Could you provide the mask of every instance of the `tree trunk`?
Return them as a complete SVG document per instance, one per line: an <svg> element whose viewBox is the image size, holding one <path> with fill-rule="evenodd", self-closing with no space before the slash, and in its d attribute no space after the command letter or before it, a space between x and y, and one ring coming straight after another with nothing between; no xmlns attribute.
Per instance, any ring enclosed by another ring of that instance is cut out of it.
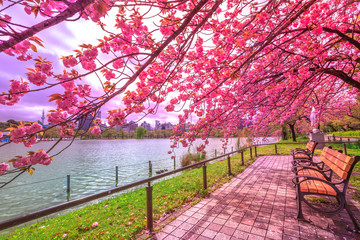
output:
<svg viewBox="0 0 360 240"><path fill-rule="evenodd" d="M284 125L280 126L282 127L281 135L283 140L287 140L288 139L286 130L286 126Z"/></svg>
<svg viewBox="0 0 360 240"><path fill-rule="evenodd" d="M296 137L295 130L294 125L295 127L295 123L293 124L288 124L289 128L290 128L293 142L296 142Z"/></svg>

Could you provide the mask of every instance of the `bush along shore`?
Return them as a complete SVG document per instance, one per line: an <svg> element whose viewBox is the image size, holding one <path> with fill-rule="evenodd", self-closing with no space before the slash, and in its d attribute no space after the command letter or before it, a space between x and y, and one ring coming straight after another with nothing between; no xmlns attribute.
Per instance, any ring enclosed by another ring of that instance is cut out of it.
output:
<svg viewBox="0 0 360 240"><path fill-rule="evenodd" d="M146 226L146 192L144 188L140 188L128 193L116 196L98 203L64 215L39 222L30 226L24 227L5 235L0 236L0 239L131 239L138 238L140 233L144 233ZM158 220L180 209L183 205L194 204L230 180L233 176L228 176L227 161L224 159L207 166L208 189L203 191L202 174L202 169L200 168L184 171L181 175L153 184L153 201L154 221ZM249 150L244 152L245 165L241 166L241 155L239 154L231 157L232 174L236 175L240 173L255 160L255 155L253 150L253 157L251 160ZM305 144L291 144L281 145L277 144L277 154L282 155L290 155L290 148L301 147L305 147ZM276 155L274 145L270 145L256 148L258 156L267 155ZM360 190L360 178L353 176L351 180L351 184ZM348 148L348 155L360 155L360 150ZM335 144L327 143L335 149L341 149L343 144ZM360 163L354 168L355 174L360 172ZM315 154L319 155L322 150L316 150ZM160 229L155 228L155 231Z"/></svg>

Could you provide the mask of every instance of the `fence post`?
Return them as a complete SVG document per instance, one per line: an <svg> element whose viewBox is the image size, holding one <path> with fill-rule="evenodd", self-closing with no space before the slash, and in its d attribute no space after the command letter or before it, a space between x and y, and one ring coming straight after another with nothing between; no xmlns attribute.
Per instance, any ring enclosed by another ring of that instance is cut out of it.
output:
<svg viewBox="0 0 360 240"><path fill-rule="evenodd" d="M328 141L330 142L330 137L328 137Z"/></svg>
<svg viewBox="0 0 360 240"><path fill-rule="evenodd" d="M174 171L176 168L176 160L174 155Z"/></svg>
<svg viewBox="0 0 360 240"><path fill-rule="evenodd" d="M226 152L226 151L225 147L224 150L224 156Z"/></svg>
<svg viewBox="0 0 360 240"><path fill-rule="evenodd" d="M116 177L115 176L116 183L116 187L118 183L118 166L115 167Z"/></svg>
<svg viewBox="0 0 360 240"><path fill-rule="evenodd" d="M275 146L275 154L278 154L277 147L276 143Z"/></svg>
<svg viewBox="0 0 360 240"><path fill-rule="evenodd" d="M203 187L205 191L207 188L207 174L206 169L206 165L204 162L203 169Z"/></svg>
<svg viewBox="0 0 360 240"><path fill-rule="evenodd" d="M255 149L255 157L257 157L257 147L256 145L254 151Z"/></svg>
<svg viewBox="0 0 360 240"><path fill-rule="evenodd" d="M243 149L241 152L241 156L242 166L244 165L244 158Z"/></svg>
<svg viewBox="0 0 360 240"><path fill-rule="evenodd" d="M215 158L217 155L217 150L215 148Z"/></svg>
<svg viewBox="0 0 360 240"><path fill-rule="evenodd" d="M252 159L252 147L250 147L250 159Z"/></svg>
<svg viewBox="0 0 360 240"><path fill-rule="evenodd" d="M348 142L350 142L350 138L348 138Z"/></svg>
<svg viewBox="0 0 360 240"><path fill-rule="evenodd" d="M347 152L346 143L343 143L344 153L346 156L347 154Z"/></svg>
<svg viewBox="0 0 360 240"><path fill-rule="evenodd" d="M70 199L70 175L67 175L67 201L71 200Z"/></svg>
<svg viewBox="0 0 360 240"><path fill-rule="evenodd" d="M150 160L149 162L149 177L153 176L152 175L152 164Z"/></svg>
<svg viewBox="0 0 360 240"><path fill-rule="evenodd" d="M231 152L233 152L233 145L231 148Z"/></svg>
<svg viewBox="0 0 360 240"><path fill-rule="evenodd" d="M333 141L335 141L335 135L333 133Z"/></svg>
<svg viewBox="0 0 360 240"><path fill-rule="evenodd" d="M152 231L153 229L153 214L152 197L152 192L153 188L150 183L151 182L148 182L148 186L146 188L146 195L147 213L147 229L148 231Z"/></svg>
<svg viewBox="0 0 360 240"><path fill-rule="evenodd" d="M231 161L230 156L229 154L227 158L228 168L228 174L229 176L232 175L231 170L231 163L230 159Z"/></svg>

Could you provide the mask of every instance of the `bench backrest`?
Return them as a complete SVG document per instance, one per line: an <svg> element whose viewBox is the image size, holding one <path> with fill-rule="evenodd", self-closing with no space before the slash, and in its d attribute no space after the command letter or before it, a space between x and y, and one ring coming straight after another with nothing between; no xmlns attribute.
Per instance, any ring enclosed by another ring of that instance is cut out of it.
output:
<svg viewBox="0 0 360 240"><path fill-rule="evenodd" d="M317 143L318 142L313 141L309 141L306 146L307 150L310 151L311 155L311 158L314 154L315 150Z"/></svg>
<svg viewBox="0 0 360 240"><path fill-rule="evenodd" d="M312 153L314 153L316 145L317 145L317 142L311 141L309 141L306 146L307 149Z"/></svg>
<svg viewBox="0 0 360 240"><path fill-rule="evenodd" d="M335 173L340 177L345 180L346 180L351 173L352 170L355 163L355 158L346 155L334 150L327 147L324 147L321 154L320 159Z"/></svg>

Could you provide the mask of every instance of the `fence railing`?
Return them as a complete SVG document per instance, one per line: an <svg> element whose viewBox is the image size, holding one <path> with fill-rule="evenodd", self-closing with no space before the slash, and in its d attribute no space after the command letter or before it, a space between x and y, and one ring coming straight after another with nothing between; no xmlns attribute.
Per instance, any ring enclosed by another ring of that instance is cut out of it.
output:
<svg viewBox="0 0 360 240"><path fill-rule="evenodd" d="M24 216L20 216L15 218L0 222L0 230L3 230L33 220L82 204L119 192L144 185L145 184L147 203L146 212L147 210L147 229L152 231L153 227L152 195L152 188L151 182L183 171L189 169L197 167L202 167L203 171L203 189L207 190L207 164L222 158L227 158L228 175L232 175L231 166L231 156L235 154L240 154L241 160L241 164L244 165L244 152L249 150L250 154L250 160L253 156L258 157L257 147L269 145L274 145L275 154L278 154L278 145L297 144L305 144L308 142L290 142L288 143L270 143L253 145L233 151L208 159L183 167L162 173L148 178L133 182L132 183L117 187L91 195L74 200L28 214ZM347 154L346 147L347 142L331 142L326 142L327 143L343 144L345 154Z"/></svg>
<svg viewBox="0 0 360 240"><path fill-rule="evenodd" d="M348 142L352 142L351 140L355 140L353 142L357 142L360 141L360 137L350 136L337 136L333 135L331 136L327 136L328 141L336 141L338 138L341 142L343 139L347 139Z"/></svg>

